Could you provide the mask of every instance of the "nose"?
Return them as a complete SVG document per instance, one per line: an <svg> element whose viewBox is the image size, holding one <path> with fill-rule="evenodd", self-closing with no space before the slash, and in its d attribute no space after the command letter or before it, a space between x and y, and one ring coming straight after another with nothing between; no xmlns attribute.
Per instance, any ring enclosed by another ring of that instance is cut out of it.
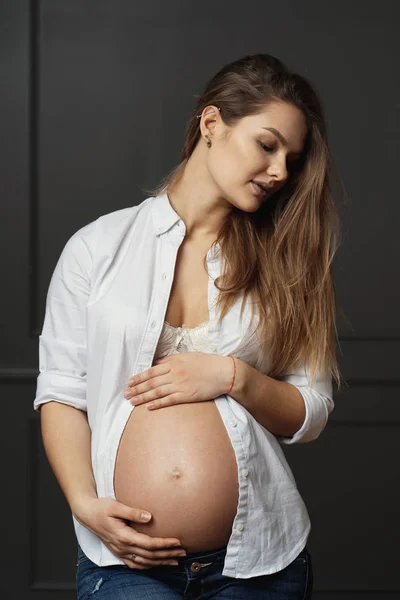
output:
<svg viewBox="0 0 400 600"><path fill-rule="evenodd" d="M286 166L286 162L278 159L273 161L272 161L267 170L268 175L273 178L275 185L283 185L286 181L288 177L288 171Z"/></svg>

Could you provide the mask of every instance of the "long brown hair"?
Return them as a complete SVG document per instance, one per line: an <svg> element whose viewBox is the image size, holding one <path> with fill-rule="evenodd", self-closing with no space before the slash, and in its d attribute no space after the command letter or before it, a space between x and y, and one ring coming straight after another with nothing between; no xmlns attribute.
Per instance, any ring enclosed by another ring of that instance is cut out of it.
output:
<svg viewBox="0 0 400 600"><path fill-rule="evenodd" d="M264 203L256 212L248 213L235 207L223 224L213 245L219 242L222 259L226 267L222 277L216 279L215 284L219 291L217 302L220 322L238 298L243 295L241 316L246 301L250 298L252 319L254 315L254 306L259 306L256 331L260 341L261 355L257 365L268 365L267 374L277 379L294 367L306 367L313 385L317 372L333 376L340 390L341 377L336 355L336 309L342 312L336 298L332 269L333 260L341 241L340 218L333 198L332 185L333 162L329 151L326 126L321 101L309 81L303 77L290 71L280 60L267 54L257 54L243 57L225 66L210 80L201 94L186 126L186 134L180 162L162 181L158 187L142 190L154 197L164 192L182 177L186 164L201 136L198 116L210 103L219 107L224 124L231 129L241 118L261 112L271 102L277 101L290 103L302 110L307 120L308 130L304 153L293 169L285 185Z"/></svg>

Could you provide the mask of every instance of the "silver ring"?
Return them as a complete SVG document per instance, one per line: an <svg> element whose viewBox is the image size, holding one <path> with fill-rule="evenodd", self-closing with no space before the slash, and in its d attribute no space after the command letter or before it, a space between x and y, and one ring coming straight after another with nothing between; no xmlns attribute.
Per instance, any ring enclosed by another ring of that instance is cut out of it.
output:
<svg viewBox="0 0 400 600"><path fill-rule="evenodd" d="M131 556L131 560L134 561L135 561L135 560L137 556L135 553L132 553Z"/></svg>

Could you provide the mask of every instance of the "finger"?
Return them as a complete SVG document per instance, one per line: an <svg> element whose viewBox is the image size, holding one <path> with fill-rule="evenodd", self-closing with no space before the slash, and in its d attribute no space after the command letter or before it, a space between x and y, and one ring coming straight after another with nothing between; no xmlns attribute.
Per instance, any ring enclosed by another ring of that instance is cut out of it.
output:
<svg viewBox="0 0 400 600"><path fill-rule="evenodd" d="M151 401L153 399L161 398L173 392L172 384L167 372L164 377L160 375L151 380L150 380L138 385L133 385L129 384L129 391L124 393L125 398L131 401L132 404L140 404Z"/></svg>
<svg viewBox="0 0 400 600"><path fill-rule="evenodd" d="M159 400L153 400L150 402L146 402L145 404L148 410L154 410L163 408L176 405L180 403L176 401L176 397L175 395L171 395L163 398Z"/></svg>
<svg viewBox="0 0 400 600"><path fill-rule="evenodd" d="M126 560L122 559L125 564L129 567L133 569L142 570L149 569L162 566L176 566L180 564L175 561L167 561L156 563L149 563L145 564L145 563L141 564L138 560L138 557L133 561L129 559Z"/></svg>
<svg viewBox="0 0 400 600"><path fill-rule="evenodd" d="M138 565L134 566L133 564L132 566L132 561L128 560L121 559L129 568L133 569L142 570L146 569L146 567Z"/></svg>
<svg viewBox="0 0 400 600"><path fill-rule="evenodd" d="M142 555L143 549L138 547L132 551L133 552L129 552L125 555L119 557L129 566L133 568L145 568L158 567L164 565L173 565L177 566L179 564L178 557L168 557L161 558L147 557ZM134 552L136 554L135 559L132 559L132 553Z"/></svg>
<svg viewBox="0 0 400 600"><path fill-rule="evenodd" d="M133 537L132 541L129 545L129 547L134 546L139 547L143 549L153 551L169 549L176 548L182 548L181 543L179 539L175 538L169 538L153 537L146 534L137 531Z"/></svg>
<svg viewBox="0 0 400 600"><path fill-rule="evenodd" d="M123 550L122 554L125 554L129 559L133 552L144 559L155 560L162 560L169 559L167 560L176 559L182 556L186 556L186 552L182 547L175 549L150 551L138 546L131 546Z"/></svg>
<svg viewBox="0 0 400 600"><path fill-rule="evenodd" d="M130 401L133 406L137 406L146 404L146 406L152 408L152 407L159 408L163 406L167 406L171 404L168 396L160 399L161 393L157 393L158 398L154 397L154 393L150 393L143 394L137 397L133 397Z"/></svg>

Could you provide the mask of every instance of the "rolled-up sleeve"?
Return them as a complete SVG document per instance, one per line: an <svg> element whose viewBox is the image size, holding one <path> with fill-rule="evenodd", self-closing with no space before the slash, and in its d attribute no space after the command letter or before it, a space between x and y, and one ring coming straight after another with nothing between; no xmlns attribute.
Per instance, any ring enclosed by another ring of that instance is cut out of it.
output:
<svg viewBox="0 0 400 600"><path fill-rule="evenodd" d="M40 412L41 405L50 401L56 401L87 412L86 386L87 346L86 308L90 293L93 255L92 247L96 222L94 221L73 234L68 240L63 249L53 272L48 289L43 327L39 340L39 374L37 380L36 396L33 405L35 411Z"/></svg>
<svg viewBox="0 0 400 600"><path fill-rule="evenodd" d="M319 370L317 372L314 385L311 387L306 368L301 368L296 370L292 370L278 379L290 383L296 387L302 395L305 406L305 419L300 429L290 437L285 437L277 436L278 441L285 444L304 443L317 439L327 424L328 418L334 407L332 379L330 376L323 376Z"/></svg>

